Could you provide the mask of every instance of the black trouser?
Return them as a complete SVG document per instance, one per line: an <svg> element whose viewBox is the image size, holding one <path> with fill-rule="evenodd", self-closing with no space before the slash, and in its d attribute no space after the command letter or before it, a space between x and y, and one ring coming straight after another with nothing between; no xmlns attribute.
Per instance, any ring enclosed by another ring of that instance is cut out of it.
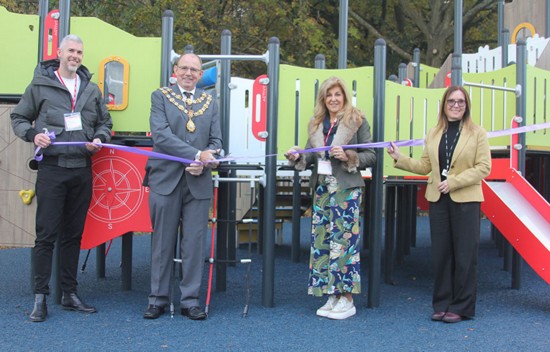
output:
<svg viewBox="0 0 550 352"><path fill-rule="evenodd" d="M35 275L34 280L34 293L41 294L49 294L49 283L51 275L53 250L55 242L59 237L60 243L60 285L64 292L73 293L77 292L77 274L81 240L85 222L92 194L92 175L90 167L76 168L66 168L50 165L40 164L36 183L37 206L36 219L36 235L35 246L33 250Z"/></svg>
<svg viewBox="0 0 550 352"><path fill-rule="evenodd" d="M477 286L477 266L480 230L480 202L455 203L448 194L442 194L438 202L430 203L430 225L432 248L433 267L435 279L433 293L433 306L434 312L446 311L465 316L475 316L475 310Z"/></svg>

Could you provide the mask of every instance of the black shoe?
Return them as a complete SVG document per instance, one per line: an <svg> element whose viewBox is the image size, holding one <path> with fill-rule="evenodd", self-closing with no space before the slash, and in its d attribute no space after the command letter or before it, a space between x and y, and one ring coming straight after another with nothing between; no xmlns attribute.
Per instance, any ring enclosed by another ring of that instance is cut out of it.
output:
<svg viewBox="0 0 550 352"><path fill-rule="evenodd" d="M447 323L457 323L462 321L463 319L463 317L462 316L451 312L447 312L443 318L441 320Z"/></svg>
<svg viewBox="0 0 550 352"><path fill-rule="evenodd" d="M442 321L446 313L447 312L441 311L432 313L431 320L436 321Z"/></svg>
<svg viewBox="0 0 550 352"><path fill-rule="evenodd" d="M62 305L63 309L76 311L84 313L96 313L97 311L95 307L89 306L82 302L80 298L78 297L76 293L66 293L64 292L62 296Z"/></svg>
<svg viewBox="0 0 550 352"><path fill-rule="evenodd" d="M156 319L160 317L165 312L165 308L161 306L153 305L148 305L148 306L143 316L146 319Z"/></svg>
<svg viewBox="0 0 550 352"><path fill-rule="evenodd" d="M181 308L181 313L182 315L187 317L192 320L203 320L207 318L207 316L205 312L199 307L197 306L193 306L195 307L185 308Z"/></svg>
<svg viewBox="0 0 550 352"><path fill-rule="evenodd" d="M35 301L33 310L29 316L30 320L33 322L41 322L45 321L48 313L47 311L46 296L45 294L35 294Z"/></svg>

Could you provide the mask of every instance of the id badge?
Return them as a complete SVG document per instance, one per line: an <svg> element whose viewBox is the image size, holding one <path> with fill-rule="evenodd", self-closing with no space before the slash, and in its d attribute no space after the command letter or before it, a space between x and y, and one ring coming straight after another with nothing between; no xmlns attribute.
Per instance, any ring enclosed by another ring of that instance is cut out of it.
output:
<svg viewBox="0 0 550 352"><path fill-rule="evenodd" d="M82 125L81 116L80 112L74 112L70 113L64 113L65 130L68 131L75 131L82 130Z"/></svg>
<svg viewBox="0 0 550 352"><path fill-rule="evenodd" d="M319 160L318 162L318 166L317 173L321 175L332 175L332 169L331 162L328 160Z"/></svg>
<svg viewBox="0 0 550 352"><path fill-rule="evenodd" d="M447 169L443 169L441 173L442 175L442 176L446 177L448 176L448 172Z"/></svg>

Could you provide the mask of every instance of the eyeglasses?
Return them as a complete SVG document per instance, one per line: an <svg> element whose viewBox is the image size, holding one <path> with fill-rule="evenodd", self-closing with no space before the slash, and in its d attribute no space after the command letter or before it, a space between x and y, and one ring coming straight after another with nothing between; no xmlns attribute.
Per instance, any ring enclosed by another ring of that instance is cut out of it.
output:
<svg viewBox="0 0 550 352"><path fill-rule="evenodd" d="M448 99L447 102L448 107L452 107L456 105L457 103L458 107L464 107L466 103L466 101L461 99L457 100L453 99Z"/></svg>
<svg viewBox="0 0 550 352"><path fill-rule="evenodd" d="M193 74L197 74L202 70L193 67L183 66L177 66L179 69L185 72L189 71L188 70Z"/></svg>

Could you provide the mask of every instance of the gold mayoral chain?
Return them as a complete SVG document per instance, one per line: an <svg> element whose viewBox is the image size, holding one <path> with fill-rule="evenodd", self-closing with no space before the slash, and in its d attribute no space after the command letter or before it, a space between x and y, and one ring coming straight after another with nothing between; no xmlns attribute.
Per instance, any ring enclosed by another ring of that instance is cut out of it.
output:
<svg viewBox="0 0 550 352"><path fill-rule="evenodd" d="M196 130L196 126L192 119L203 114L208 108L212 100L212 96L203 92L201 96L197 99L185 98L180 95L175 93L171 88L164 87L160 88L161 92L165 95L168 100L180 110L184 112L189 118L186 127L189 132L193 132ZM179 101L183 101L186 105L190 106L193 104L201 104L206 98L206 101L200 109L194 112L192 109L187 109L185 105L180 104Z"/></svg>

